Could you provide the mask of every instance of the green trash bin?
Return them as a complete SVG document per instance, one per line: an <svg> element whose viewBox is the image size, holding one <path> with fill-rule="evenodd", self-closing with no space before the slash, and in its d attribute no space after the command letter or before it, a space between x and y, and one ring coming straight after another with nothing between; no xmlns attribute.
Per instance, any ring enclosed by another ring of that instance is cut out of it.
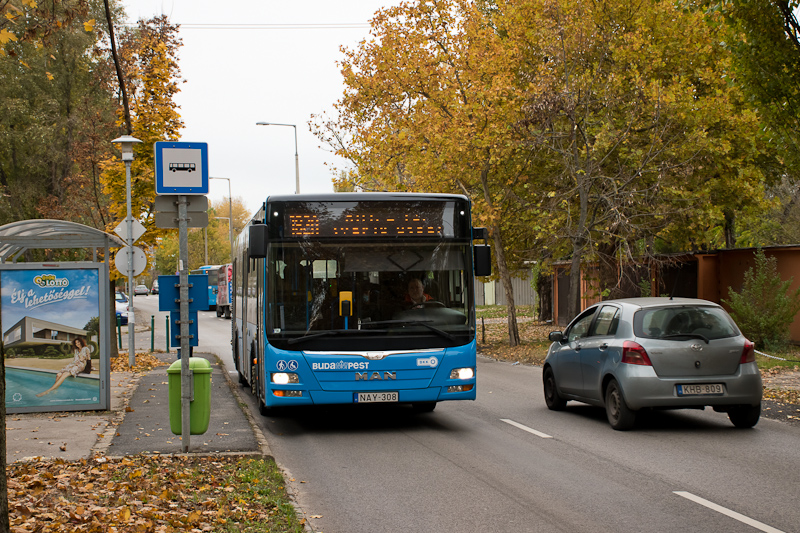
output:
<svg viewBox="0 0 800 533"><path fill-rule="evenodd" d="M210 416L211 366L206 359L198 357L189 357L189 367L193 374L194 400L190 402L190 435L196 435L204 434L208 428ZM182 435L181 390L181 360L173 362L167 371L168 377L170 426L172 432L177 435Z"/></svg>

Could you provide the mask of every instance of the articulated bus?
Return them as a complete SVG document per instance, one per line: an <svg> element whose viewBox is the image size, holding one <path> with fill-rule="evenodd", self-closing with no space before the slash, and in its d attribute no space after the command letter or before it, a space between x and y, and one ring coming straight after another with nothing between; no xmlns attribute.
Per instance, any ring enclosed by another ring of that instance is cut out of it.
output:
<svg viewBox="0 0 800 533"><path fill-rule="evenodd" d="M487 239L484 228L472 228L469 199L459 195L396 193L339 193L320 195L290 195L269 197L237 239L234 266L232 348L240 383L251 388L264 415L272 408L315 404L396 403L410 404L418 412L432 411L439 401L476 399L476 342L474 276L490 274L490 257L488 245L473 245L473 239ZM423 293L415 303L408 295L409 285L423 284Z"/></svg>
<svg viewBox="0 0 800 533"><path fill-rule="evenodd" d="M191 275L203 275L207 276L208 310L216 310L218 285L218 271L221 265L205 265L189 272Z"/></svg>

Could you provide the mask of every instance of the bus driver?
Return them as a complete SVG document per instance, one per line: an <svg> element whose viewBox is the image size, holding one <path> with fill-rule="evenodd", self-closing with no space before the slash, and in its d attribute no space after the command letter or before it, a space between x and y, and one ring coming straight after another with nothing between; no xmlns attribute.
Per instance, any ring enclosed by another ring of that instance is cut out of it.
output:
<svg viewBox="0 0 800 533"><path fill-rule="evenodd" d="M408 289L404 300L407 306L411 309L416 309L423 308L425 302L434 300L429 294L424 292L424 287L422 281L417 278L411 278L408 283Z"/></svg>

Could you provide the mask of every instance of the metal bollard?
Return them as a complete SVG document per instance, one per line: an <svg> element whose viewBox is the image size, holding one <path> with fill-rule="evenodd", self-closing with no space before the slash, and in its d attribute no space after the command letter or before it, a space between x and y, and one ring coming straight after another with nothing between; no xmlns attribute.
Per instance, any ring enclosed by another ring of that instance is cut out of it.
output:
<svg viewBox="0 0 800 533"><path fill-rule="evenodd" d="M120 350L122 349L121 328L121 317L117 317L116 321L117 325L117 331L118 345Z"/></svg>
<svg viewBox="0 0 800 533"><path fill-rule="evenodd" d="M165 318L166 330L166 353L169 354L170 352L170 329L169 316L168 314Z"/></svg>
<svg viewBox="0 0 800 533"><path fill-rule="evenodd" d="M151 315L151 342L150 353L154 353L154 331L155 327L154 326L154 315Z"/></svg>

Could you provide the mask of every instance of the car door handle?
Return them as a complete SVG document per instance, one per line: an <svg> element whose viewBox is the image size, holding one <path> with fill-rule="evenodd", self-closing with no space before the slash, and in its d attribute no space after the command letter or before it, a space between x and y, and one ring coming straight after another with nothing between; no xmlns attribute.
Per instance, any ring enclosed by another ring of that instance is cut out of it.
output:
<svg viewBox="0 0 800 533"><path fill-rule="evenodd" d="M600 348L598 349L602 350L606 350L608 347L608 343L604 343L598 347Z"/></svg>
<svg viewBox="0 0 800 533"><path fill-rule="evenodd" d="M574 351L580 351L582 347L580 343L576 343L576 345L574 349L576 350Z"/></svg>

